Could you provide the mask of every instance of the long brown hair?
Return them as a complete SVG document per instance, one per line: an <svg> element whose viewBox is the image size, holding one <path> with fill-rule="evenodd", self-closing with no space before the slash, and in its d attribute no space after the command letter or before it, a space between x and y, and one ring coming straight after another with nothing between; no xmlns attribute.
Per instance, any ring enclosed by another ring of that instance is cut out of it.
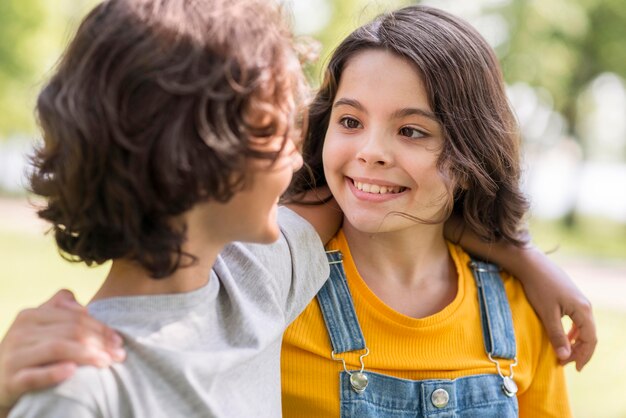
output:
<svg viewBox="0 0 626 418"><path fill-rule="evenodd" d="M449 194L448 215L451 211L464 218L467 225L485 240L505 239L517 245L525 244L524 236L518 232L528 205L520 189L520 158L518 127L506 96L500 67L492 49L477 31L464 21L446 12L426 6L411 6L382 15L351 33L334 51L325 72L323 82L310 107L308 129L303 148L305 168L296 174L287 195L288 199L297 201L302 192L326 185L322 162L322 150L332 108L343 70L349 60L359 52L370 49L386 50L408 59L419 73L425 85L430 105L438 119L444 135L444 145L438 161L438 168L452 189Z"/></svg>
<svg viewBox="0 0 626 418"><path fill-rule="evenodd" d="M47 205L38 214L52 223L57 244L66 258L91 264L124 257L137 261L157 278L169 275L181 265L182 253L181 246L185 239L185 229L173 226L172 218L183 213L201 201L227 201L242 187L248 157L275 158L277 153L265 154L257 152L250 139L280 134L289 135L295 105L294 98L303 79L299 64L294 55L291 36L279 8L263 0L108 0L98 5L85 17L50 80L40 93L37 104L37 113L44 139L33 158L32 191L46 198ZM253 116L257 111L270 116L265 126L255 126Z"/></svg>

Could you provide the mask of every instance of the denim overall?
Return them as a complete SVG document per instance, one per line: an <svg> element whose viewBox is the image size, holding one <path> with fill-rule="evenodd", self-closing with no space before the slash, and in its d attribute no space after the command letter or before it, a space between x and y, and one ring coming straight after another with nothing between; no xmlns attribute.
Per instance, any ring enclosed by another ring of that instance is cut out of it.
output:
<svg viewBox="0 0 626 418"><path fill-rule="evenodd" d="M355 311L342 263L342 254L338 251L328 251L327 255L330 266L330 277L317 296L333 349L330 357L343 363L344 370L340 374L340 409L342 418L393 417L495 417L502 418L518 416L517 387L513 380L513 366L517 365L515 338L508 300L497 267L486 263L475 261L470 262L478 288L480 311L486 355L494 364L494 374L472 375L451 380L437 379L413 381L371 372L365 369L366 357L369 353ZM340 353L362 350L360 370L348 370ZM507 374L503 374L497 359L514 359Z"/></svg>

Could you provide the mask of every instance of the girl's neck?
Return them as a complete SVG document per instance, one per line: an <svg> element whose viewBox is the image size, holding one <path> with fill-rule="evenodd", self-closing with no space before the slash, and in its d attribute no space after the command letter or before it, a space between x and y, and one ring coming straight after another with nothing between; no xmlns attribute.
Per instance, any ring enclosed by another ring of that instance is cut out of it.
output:
<svg viewBox="0 0 626 418"><path fill-rule="evenodd" d="M434 225L416 224L415 227L399 231L379 233L364 233L353 227L348 221L344 221L343 230L349 245L351 253L359 270L374 270L386 276L402 277L404 281L412 281L419 280L419 273L437 269L449 259L449 253L443 234L443 224Z"/></svg>
<svg viewBox="0 0 626 418"><path fill-rule="evenodd" d="M390 307L403 314L418 318L434 314L449 304L455 297L457 290L457 272L448 250L447 244L443 236L443 224L433 225L416 224L415 227L399 231L372 234L362 232L356 229L345 220L343 229L354 262L361 277L372 291Z"/></svg>

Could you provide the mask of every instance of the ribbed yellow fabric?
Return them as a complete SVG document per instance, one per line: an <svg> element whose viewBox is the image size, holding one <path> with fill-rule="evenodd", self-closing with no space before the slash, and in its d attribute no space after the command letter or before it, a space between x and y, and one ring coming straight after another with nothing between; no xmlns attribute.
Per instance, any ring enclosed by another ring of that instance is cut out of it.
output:
<svg viewBox="0 0 626 418"><path fill-rule="evenodd" d="M432 316L416 319L398 313L382 302L367 286L356 269L342 231L329 243L328 248L343 251L344 267L357 314L370 354L364 359L365 369L402 378L416 380L437 378L452 379L473 374L496 373L495 365L487 358L484 347L475 282L468 266L469 257L461 248L450 244L449 249L459 275L457 296L447 307ZM303 418L340 417L339 390L339 372L343 370L341 363L331 359L331 346L318 303L315 299L286 331L283 344L282 362L283 413L285 418ZM504 277L504 285L511 307L517 344L518 366L514 368L515 380L519 388L518 397L521 417L571 417L563 370L559 365L542 325L526 299L521 284L510 277ZM350 370L359 369L359 353L342 354ZM502 361L503 370L508 370L509 361Z"/></svg>

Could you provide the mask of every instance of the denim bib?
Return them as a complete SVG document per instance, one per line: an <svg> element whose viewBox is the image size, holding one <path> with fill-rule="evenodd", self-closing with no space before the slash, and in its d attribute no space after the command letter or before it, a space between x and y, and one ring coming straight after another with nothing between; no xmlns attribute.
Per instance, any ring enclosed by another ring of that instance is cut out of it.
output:
<svg viewBox="0 0 626 418"><path fill-rule="evenodd" d="M330 266L330 277L319 292L317 296L333 349L330 357L343 363L344 369L340 374L340 409L342 418L391 417L395 418L410 417L492 417L505 418L518 416L517 388L513 379L513 367L517 364L515 338L509 304L497 266L473 260L469 263L477 284L481 319L486 355L494 364L494 374L472 375L451 380L445 379L408 380L372 372L365 370L366 357L369 353L355 311L342 263L342 254L338 251L328 251L327 255ZM362 352L360 370L348 370L340 354L353 351ZM514 360L508 371L501 370L498 359Z"/></svg>

